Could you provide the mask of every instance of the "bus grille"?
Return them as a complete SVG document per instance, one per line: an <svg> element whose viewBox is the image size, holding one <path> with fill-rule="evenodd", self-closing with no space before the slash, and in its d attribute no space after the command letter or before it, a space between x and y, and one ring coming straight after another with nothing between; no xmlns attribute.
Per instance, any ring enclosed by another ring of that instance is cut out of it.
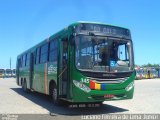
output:
<svg viewBox="0 0 160 120"><path fill-rule="evenodd" d="M110 79L100 79L88 77L88 79L89 79L95 82L100 84L105 83L111 83L112 85L112 83L116 84L117 82L117 84L120 83L121 83L127 80L129 77L122 78Z"/></svg>

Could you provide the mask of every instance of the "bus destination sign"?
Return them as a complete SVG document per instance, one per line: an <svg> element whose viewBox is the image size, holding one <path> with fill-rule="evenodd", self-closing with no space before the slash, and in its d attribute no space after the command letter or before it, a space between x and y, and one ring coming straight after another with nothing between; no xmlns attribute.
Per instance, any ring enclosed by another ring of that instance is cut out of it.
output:
<svg viewBox="0 0 160 120"><path fill-rule="evenodd" d="M94 32L101 33L108 36L112 36L121 37L130 38L130 33L128 29L123 28L114 26L105 25L95 24L91 24L83 23L81 24L80 24L77 26L76 31L77 33L84 32Z"/></svg>

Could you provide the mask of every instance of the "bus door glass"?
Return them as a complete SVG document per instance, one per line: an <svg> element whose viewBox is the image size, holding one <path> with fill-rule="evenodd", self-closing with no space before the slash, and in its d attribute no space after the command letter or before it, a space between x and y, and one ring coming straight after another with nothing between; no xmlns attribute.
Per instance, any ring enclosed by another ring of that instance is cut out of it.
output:
<svg viewBox="0 0 160 120"><path fill-rule="evenodd" d="M60 47L61 45L61 50L60 55L61 53L60 58L60 66L59 79L60 91L60 95L63 95L61 96L68 97L66 96L67 94L67 90L68 76L68 68L67 64L68 60L68 46L67 39L63 39L61 42L61 43Z"/></svg>

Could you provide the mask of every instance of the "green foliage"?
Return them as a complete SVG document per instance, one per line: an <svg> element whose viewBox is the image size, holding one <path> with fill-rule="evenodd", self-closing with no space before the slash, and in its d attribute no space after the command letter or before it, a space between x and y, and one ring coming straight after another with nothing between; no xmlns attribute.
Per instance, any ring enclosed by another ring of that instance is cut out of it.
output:
<svg viewBox="0 0 160 120"><path fill-rule="evenodd" d="M160 67L160 64L155 64L147 63L149 64L145 64L140 67L156 67L154 68L159 67Z"/></svg>

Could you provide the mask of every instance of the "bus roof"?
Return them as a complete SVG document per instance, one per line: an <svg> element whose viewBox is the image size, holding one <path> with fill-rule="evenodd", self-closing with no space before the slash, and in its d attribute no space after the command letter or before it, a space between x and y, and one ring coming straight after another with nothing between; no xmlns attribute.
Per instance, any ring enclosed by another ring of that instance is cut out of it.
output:
<svg viewBox="0 0 160 120"><path fill-rule="evenodd" d="M35 45L29 49L18 55L18 57L19 57L25 53L28 53L26 52L33 50L31 49L36 49L37 47L42 45L42 44L50 41L50 39L55 38L62 35L64 32L65 34L68 29L69 28L74 27L80 24L93 24L102 25L106 25L120 28L124 29L128 29L126 28L112 25L99 22L95 22L85 21L78 21L76 22L75 22L71 24L66 27L65 27L56 33L45 39L39 43Z"/></svg>
<svg viewBox="0 0 160 120"><path fill-rule="evenodd" d="M124 29L128 29L127 28L113 25L104 23L103 22L99 22L85 21L79 21L75 22L69 25L70 26L74 26L82 23L87 24L93 24L102 25L106 25L110 26L117 27Z"/></svg>

